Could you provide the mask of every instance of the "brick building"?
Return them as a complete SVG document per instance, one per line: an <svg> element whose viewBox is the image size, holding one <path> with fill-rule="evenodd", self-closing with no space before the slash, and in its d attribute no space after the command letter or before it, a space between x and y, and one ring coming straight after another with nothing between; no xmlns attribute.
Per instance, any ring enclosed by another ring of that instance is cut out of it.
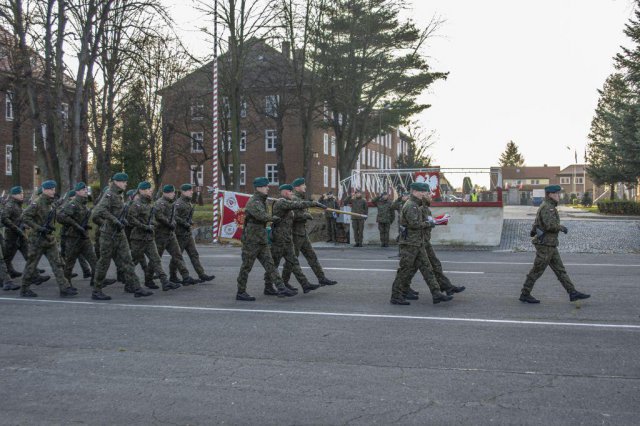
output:
<svg viewBox="0 0 640 426"><path fill-rule="evenodd" d="M303 174L303 152L302 133L294 103L295 99L292 85L282 80L283 70L289 68L289 50L285 44L280 52L264 43L257 43L252 48L247 59L247 72L243 83L245 95L241 114L240 173L240 192L253 193L252 181L255 177L264 176L269 178L274 188L271 192L275 193L279 184L286 183L278 177L277 168L276 137L281 133L285 171L287 183ZM163 119L167 130L163 142L170 161L162 180L166 183L180 184L186 182L197 183L200 189L212 186L212 121L211 117L212 93L212 64L209 63L173 85L162 90ZM317 196L330 190L337 194L340 180L337 169L337 152L334 133L324 124L331 114L319 105L318 124L312 132L309 154L310 164L310 178L308 182L308 194ZM407 144L402 139L398 130L374 138L360 153L356 169L385 169L394 168L399 154L407 151ZM221 94L220 143L228 147L227 134L229 116L225 111L228 100ZM279 114L272 110L275 104L285 108ZM224 177L221 170L219 185L224 188ZM222 153L230 159L232 154Z"/></svg>

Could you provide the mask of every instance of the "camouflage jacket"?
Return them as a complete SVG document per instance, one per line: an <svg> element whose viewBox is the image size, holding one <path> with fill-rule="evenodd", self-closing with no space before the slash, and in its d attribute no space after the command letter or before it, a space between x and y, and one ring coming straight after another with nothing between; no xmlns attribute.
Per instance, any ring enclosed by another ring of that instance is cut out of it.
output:
<svg viewBox="0 0 640 426"><path fill-rule="evenodd" d="M376 222L386 224L392 224L395 218L395 213L392 202L387 199L383 201L380 195L373 200L377 207L377 217Z"/></svg>
<svg viewBox="0 0 640 426"><path fill-rule="evenodd" d="M91 213L91 212L87 206L88 198L77 195L74 198L63 204L63 205L58 211L58 217L59 221L65 230L65 236L68 238L88 238L85 228L82 225Z"/></svg>
<svg viewBox="0 0 640 426"><path fill-rule="evenodd" d="M345 199L345 204L352 204L352 212L365 215L368 215L368 205L366 199L362 198L354 198L350 196ZM364 218L352 217L352 220L365 220Z"/></svg>
<svg viewBox="0 0 640 426"><path fill-rule="evenodd" d="M558 235L561 229L559 214L557 208L557 202L547 197L540 206L536 215L536 225L544 231L543 241L540 243L537 237L534 237L532 241L533 243L547 246L556 247L558 246Z"/></svg>
<svg viewBox="0 0 640 426"><path fill-rule="evenodd" d="M284 198L280 198L274 204L272 210L273 215L278 217L282 220L272 225L272 240L274 245L283 245L292 242L292 233L294 217L294 212L297 210L302 210L313 206L313 201L289 200Z"/></svg>
<svg viewBox="0 0 640 426"><path fill-rule="evenodd" d="M431 218L432 214L432 213L430 209L430 205L423 201L423 203L421 207L422 219L423 221L427 221L430 216ZM424 229L424 239L425 243L430 244L432 228L436 225L432 225Z"/></svg>
<svg viewBox="0 0 640 426"><path fill-rule="evenodd" d="M194 207L191 202L191 198L189 197L182 196L176 200L174 204L175 212L174 219L176 223L176 234L182 236L190 234L191 232Z"/></svg>
<svg viewBox="0 0 640 426"><path fill-rule="evenodd" d="M267 195L262 193L256 192L247 203L245 207L245 213L243 231L241 241L247 247L254 245L268 245L266 225L273 220L272 216L268 213L266 205Z"/></svg>
<svg viewBox="0 0 640 426"><path fill-rule="evenodd" d="M313 219L311 215L306 208L302 209L297 209L293 211L293 235L300 236L306 236L306 221ZM305 200L305 194L300 192L294 191L294 195L292 201L301 202Z"/></svg>
<svg viewBox="0 0 640 426"><path fill-rule="evenodd" d="M338 205L337 201L335 197L329 198L328 198L323 195L319 200L319 202L323 204L327 207L331 209L338 209ZM324 217L329 218L334 217L335 213L334 212L326 211L325 209L324 213Z"/></svg>
<svg viewBox="0 0 640 426"><path fill-rule="evenodd" d="M120 230L117 223L120 218L125 207L125 204L123 196L124 190L121 189L114 184L107 190L93 210L93 218L94 223L102 222L102 232L107 232L112 234Z"/></svg>
<svg viewBox="0 0 640 426"><path fill-rule="evenodd" d="M163 196L161 196L155 203L155 217L156 225L155 230L156 236L169 236L175 229L176 222L175 217L175 202Z"/></svg>
<svg viewBox="0 0 640 426"><path fill-rule="evenodd" d="M22 206L23 202L12 197L11 196L2 209L0 222L6 227L7 238L15 237L21 229L22 225L22 215L23 211Z"/></svg>
<svg viewBox="0 0 640 426"><path fill-rule="evenodd" d="M31 203L24 211L22 215L22 220L31 230L29 240L31 244L38 244L43 247L48 246L52 246L56 244L56 240L53 232L44 234L37 231L46 224L48 218L51 218L48 224L51 228L55 228L55 215L54 199L43 195Z"/></svg>
<svg viewBox="0 0 640 426"><path fill-rule="evenodd" d="M131 228L130 239L148 241L154 240L155 237L152 225L154 210L154 204L151 197L140 194L136 200L132 201L128 213L127 219Z"/></svg>
<svg viewBox="0 0 640 426"><path fill-rule="evenodd" d="M422 200L412 196L404 204L400 217L400 225L406 227L406 238L400 236L399 245L420 246L424 245L425 238L424 234L426 229L432 226L424 220L422 208Z"/></svg>

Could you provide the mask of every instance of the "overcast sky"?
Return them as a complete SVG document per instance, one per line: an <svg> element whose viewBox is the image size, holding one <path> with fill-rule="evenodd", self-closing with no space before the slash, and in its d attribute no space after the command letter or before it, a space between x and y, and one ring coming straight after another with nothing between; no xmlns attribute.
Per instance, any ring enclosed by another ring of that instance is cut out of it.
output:
<svg viewBox="0 0 640 426"><path fill-rule="evenodd" d="M423 98L433 106L417 117L424 128L436 130L437 140L432 150L436 164L445 167L488 167L496 164L509 139L515 141L529 166L536 166L544 164L566 166L574 162L573 148L578 150L578 161L582 162L591 120L598 98L597 92L613 69L612 58L627 41L623 33L624 24L633 16L633 0L536 0L415 0L406 2L411 9L406 13L424 27L435 14L445 21L429 44L428 53L434 70L451 72L448 79L433 85ZM181 0L164 0L179 29L179 33L194 54L202 55L211 49L205 37L194 28L204 24L198 18L199 14Z"/></svg>

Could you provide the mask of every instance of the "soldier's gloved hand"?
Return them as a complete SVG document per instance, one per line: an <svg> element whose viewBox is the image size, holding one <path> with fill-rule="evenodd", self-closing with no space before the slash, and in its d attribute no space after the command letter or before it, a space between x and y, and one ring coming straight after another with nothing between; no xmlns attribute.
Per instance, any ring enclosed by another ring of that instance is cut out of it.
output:
<svg viewBox="0 0 640 426"><path fill-rule="evenodd" d="M320 208L325 209L329 208L327 206L317 201L314 201L314 206Z"/></svg>
<svg viewBox="0 0 640 426"><path fill-rule="evenodd" d="M567 234L568 232L568 228L566 226L562 225L560 227L561 232L564 232L562 233Z"/></svg>
<svg viewBox="0 0 640 426"><path fill-rule="evenodd" d="M272 216L271 218L271 222L274 224L275 224L279 223L282 219L280 217L276 216Z"/></svg>

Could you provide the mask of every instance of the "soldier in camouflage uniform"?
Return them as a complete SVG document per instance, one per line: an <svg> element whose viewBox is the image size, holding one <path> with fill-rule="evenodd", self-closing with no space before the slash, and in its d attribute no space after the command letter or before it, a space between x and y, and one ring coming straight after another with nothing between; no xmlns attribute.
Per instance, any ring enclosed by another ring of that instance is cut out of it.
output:
<svg viewBox="0 0 640 426"><path fill-rule="evenodd" d="M325 211L324 214L325 217L328 236L327 242L336 242L337 215L335 212ZM329 191L328 193L324 195L319 199L319 203L320 203L330 209L338 210L338 204L333 192Z"/></svg>
<svg viewBox="0 0 640 426"><path fill-rule="evenodd" d="M23 275L14 269L12 263L14 257L18 250L21 252L24 259L28 259L28 245L26 236L24 232L24 226L21 219L23 211L22 207L24 196L22 187L17 186L10 189L9 198L3 207L1 214L1 220L2 224L5 228L5 235L4 256L6 267L12 279Z"/></svg>
<svg viewBox="0 0 640 426"><path fill-rule="evenodd" d="M319 202L309 201L292 200L293 196L293 186L289 184L284 184L279 187L282 197L275 202L272 207L272 214L280 218L280 221L272 225L272 239L271 252L275 267L278 268L281 259L284 258L285 264L289 266L302 288L305 294L311 291L318 289L320 285L310 283L302 271L298 260L294 250L292 233L293 223L293 211L313 207L327 208ZM277 291L269 280L269 276L265 272L265 295L277 295ZM298 291L287 282L285 286L290 290L297 292Z"/></svg>
<svg viewBox="0 0 640 426"><path fill-rule="evenodd" d="M145 274L145 286L152 289L157 289L158 287L153 280L154 274L157 274L161 282L163 291L173 290L182 287L180 283L170 282L162 267L161 260L156 247L153 221L154 210L151 184L148 182L141 182L138 186L138 195L131 205L128 212L127 221L132 229L130 239L131 251L134 265L144 262L145 255L149 261L144 270Z"/></svg>
<svg viewBox="0 0 640 426"><path fill-rule="evenodd" d="M306 208L293 211L293 239L295 254L297 258L301 252L316 276L320 285L335 285L337 282L326 277L308 237L306 229L306 221L313 218ZM304 201L305 198L306 186L304 178L298 178L293 181L292 185L294 189L293 201ZM284 266L282 276L283 282L288 283L292 272L292 265L287 262Z"/></svg>
<svg viewBox="0 0 640 426"><path fill-rule="evenodd" d="M243 231L241 239L242 243L242 263L237 280L237 289L236 300L245 301L254 301L255 297L249 295L246 291L248 277L256 259L260 262L268 276L269 281L276 285L278 297L292 297L296 293L288 289L284 284L274 264L268 244L266 227L268 222L276 223L280 221L280 217L269 215L266 205L269 181L265 176L254 179L253 184L256 191L245 206L245 215Z"/></svg>
<svg viewBox="0 0 640 426"><path fill-rule="evenodd" d="M438 283L433 274L424 246L424 230L433 225L424 220L420 208L423 198L429 190L428 184L415 182L411 186L411 197L404 205L401 213L400 222L404 229L400 238L401 254L400 262L396 277L393 283L390 303L400 305L409 305L408 299L415 300L418 296L408 293L409 285L416 272L426 264L429 272L426 282L431 292L434 304L451 300L451 296L441 293Z"/></svg>
<svg viewBox="0 0 640 426"><path fill-rule="evenodd" d="M64 273L67 280L71 280L73 268L77 259L84 258L90 266L88 276L92 278L91 286L93 283L93 271L95 271L97 260L91 240L89 236L89 219L91 212L87 206L88 200L88 190L84 182L80 182L75 185L75 196L68 202L63 205L58 215L59 221L66 229L66 247ZM87 274L85 270L85 279Z"/></svg>
<svg viewBox="0 0 640 426"><path fill-rule="evenodd" d="M61 225L62 225L60 233L60 254L66 266L66 260L68 244L68 233L74 234L74 231L69 229L69 225L60 221ZM91 265L82 252L77 256L77 260L83 272L83 278L90 278L92 277L95 264ZM57 210L58 217L60 214L68 204L74 200L76 196L76 192L75 189L68 192L66 198L62 200L60 205ZM66 278L70 280L78 275L72 271L70 277ZM86 188L86 186L82 181L82 185ZM88 201L88 197L86 197Z"/></svg>
<svg viewBox="0 0 640 426"><path fill-rule="evenodd" d="M24 212L22 218L23 223L31 229L29 239L29 253L22 283L21 292L21 297L37 297L36 293L29 289L31 284L39 284L40 277L38 277L37 265L42 255L46 256L55 275L61 297L71 297L77 295L77 290L72 287L64 275L62 262L54 235L56 211L53 205L56 185L55 181L48 180L42 184L42 196L28 206Z"/></svg>
<svg viewBox="0 0 640 426"><path fill-rule="evenodd" d="M4 252L6 245L4 244L0 244L0 283L2 283L3 290L8 291L16 290L20 289L20 286L14 283L11 278L12 278L6 266L11 264L11 262L7 262L5 258ZM19 194L22 194L22 188L18 186L10 189L9 199L3 207L3 210L0 216L4 217L4 209L13 197ZM3 219L2 224L7 227L6 233L7 233L8 238L11 232L17 232L5 224ZM22 230L19 227L16 231L24 236ZM17 226L11 222L7 222L14 227Z"/></svg>
<svg viewBox="0 0 640 426"><path fill-rule="evenodd" d="M395 218L395 212L393 209L393 205L389 199L387 193L383 193L373 199L373 201L377 207L377 217L376 222L377 222L380 235L381 245L383 247L389 247L389 235L391 226Z"/></svg>
<svg viewBox="0 0 640 426"><path fill-rule="evenodd" d="M531 234L536 251L536 257L532 268L526 278L519 300L524 303L540 303L540 301L532 296L531 292L537 279L543 274L549 265L567 292L571 301L589 298L591 296L577 291L566 271L557 248L559 232L567 233L568 229L561 224L557 209L559 194L562 189L558 184L545 187L545 199L538 209Z"/></svg>
<svg viewBox="0 0 640 426"><path fill-rule="evenodd" d="M179 199L175 201L175 217L176 227L175 232L181 253L186 251L190 259L192 265L198 276L201 283L207 282L213 280L216 276L206 274L201 264L195 242L191 232L194 207L191 202L191 198L193 195L193 188L191 184L186 183L181 186L181 195ZM172 259L170 263L170 276L177 277L177 263Z"/></svg>
<svg viewBox="0 0 640 426"><path fill-rule="evenodd" d="M354 197L350 196L347 197L344 202L345 205L350 204L352 205L352 213L355 213L363 215L368 215L368 205L366 199L362 198L362 193L358 188L355 192ZM355 216L351 218L355 244L354 247L362 247L364 230L364 226L366 218L361 218Z"/></svg>
<svg viewBox="0 0 640 426"><path fill-rule="evenodd" d="M175 232L176 228L175 205L173 201L175 197L175 186L166 184L163 188L163 195L155 203L155 219L156 223L155 232L155 240L159 256L162 256L165 250L171 255L171 260L182 277L181 283L186 286L199 283L198 281L190 277L188 269L186 268L179 244ZM171 277L172 281L176 282L178 277Z"/></svg>
<svg viewBox="0 0 640 426"><path fill-rule="evenodd" d="M152 295L152 292L141 287L138 277L134 274L134 267L129 246L124 231L126 220L126 213L123 196L127 183L128 177L127 173L117 173L113 176L111 185L95 207L93 213L102 223L100 238L100 255L96 266L94 288L91 299L98 300L110 300L111 297L103 293L104 279L112 258L118 270L122 272L126 287L133 291L135 297L143 297Z"/></svg>

